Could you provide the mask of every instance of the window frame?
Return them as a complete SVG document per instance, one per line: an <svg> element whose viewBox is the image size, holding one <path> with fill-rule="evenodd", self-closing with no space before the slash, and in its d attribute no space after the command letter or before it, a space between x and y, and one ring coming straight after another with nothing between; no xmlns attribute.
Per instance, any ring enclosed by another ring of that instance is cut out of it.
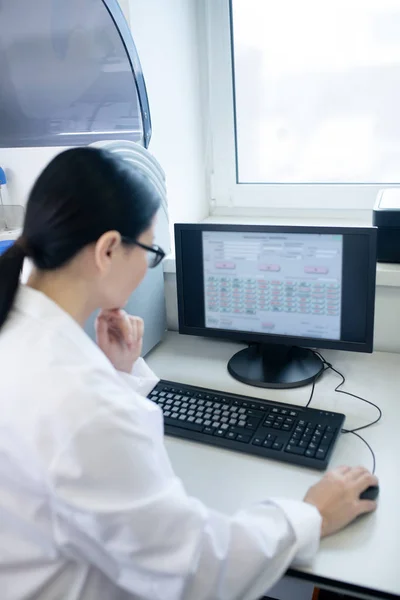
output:
<svg viewBox="0 0 400 600"><path fill-rule="evenodd" d="M211 145L210 172L211 204L211 212L215 214L219 212L224 214L251 213L264 214L308 210L314 214L328 211L336 216L348 216L372 210L379 191L386 188L400 187L400 183L382 184L361 184L303 183L299 184L277 183L237 183L234 81L231 0L205 0L206 39L209 101L207 118Z"/></svg>

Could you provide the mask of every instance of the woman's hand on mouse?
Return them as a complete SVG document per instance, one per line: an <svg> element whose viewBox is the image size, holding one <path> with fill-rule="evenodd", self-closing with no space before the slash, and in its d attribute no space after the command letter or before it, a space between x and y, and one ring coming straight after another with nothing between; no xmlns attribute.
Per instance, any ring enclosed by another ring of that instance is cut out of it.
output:
<svg viewBox="0 0 400 600"><path fill-rule="evenodd" d="M352 468L348 467L340 467L324 475L322 480L312 487L306 495L304 501L315 506L322 516L322 523L321 536L324 537L332 534L343 528L360 515L374 511L377 505L376 501L360 500L360 494L370 486L378 485L378 479L363 467Z"/></svg>
<svg viewBox="0 0 400 600"><path fill-rule="evenodd" d="M117 370L122 372L131 373L134 364L141 354L143 341L144 325L142 318L128 315L124 310L102 310L96 320L96 336L98 345Z"/></svg>

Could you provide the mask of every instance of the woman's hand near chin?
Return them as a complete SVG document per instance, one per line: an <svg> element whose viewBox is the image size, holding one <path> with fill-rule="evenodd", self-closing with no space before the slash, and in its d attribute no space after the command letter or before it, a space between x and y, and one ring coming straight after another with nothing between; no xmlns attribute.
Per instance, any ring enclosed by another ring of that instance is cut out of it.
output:
<svg viewBox="0 0 400 600"><path fill-rule="evenodd" d="M142 351L144 328L144 321L139 317L129 315L123 310L115 309L113 310L102 310L96 320L96 332L97 344L118 371L131 373L134 364L140 356Z"/></svg>

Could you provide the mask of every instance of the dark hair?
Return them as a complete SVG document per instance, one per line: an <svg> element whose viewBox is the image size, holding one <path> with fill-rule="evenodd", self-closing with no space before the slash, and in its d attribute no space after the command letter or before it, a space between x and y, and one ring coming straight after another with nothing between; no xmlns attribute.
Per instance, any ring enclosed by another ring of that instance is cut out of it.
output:
<svg viewBox="0 0 400 600"><path fill-rule="evenodd" d="M56 157L45 169L36 181L28 199L22 237L0 257L0 329L5 322L12 307L19 283L19 279L25 256L30 258L39 270L53 270L62 267L86 246L95 242L107 231L116 230L125 238L135 240L149 227L161 203L161 197L155 186L142 171L116 155L102 149L85 147L67 150Z"/></svg>

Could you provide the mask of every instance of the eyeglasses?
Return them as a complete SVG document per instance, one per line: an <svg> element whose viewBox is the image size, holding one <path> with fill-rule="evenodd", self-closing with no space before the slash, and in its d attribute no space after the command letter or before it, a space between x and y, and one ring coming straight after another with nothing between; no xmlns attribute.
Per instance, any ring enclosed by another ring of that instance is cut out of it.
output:
<svg viewBox="0 0 400 600"><path fill-rule="evenodd" d="M149 258L148 265L150 269L157 267L162 261L165 257L165 253L159 246L154 244L151 247L135 240L130 239L132 238L123 237L122 241L129 244L133 244L145 250L150 254Z"/></svg>

